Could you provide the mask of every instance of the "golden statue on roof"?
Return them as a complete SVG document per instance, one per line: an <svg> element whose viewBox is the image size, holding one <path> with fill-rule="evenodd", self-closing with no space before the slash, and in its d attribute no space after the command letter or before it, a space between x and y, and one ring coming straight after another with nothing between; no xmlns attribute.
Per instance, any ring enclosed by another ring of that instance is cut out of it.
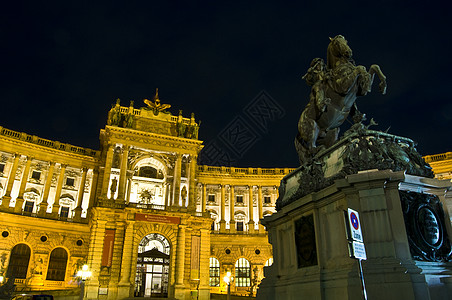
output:
<svg viewBox="0 0 452 300"><path fill-rule="evenodd" d="M154 97L154 102L150 101L151 100L145 99L143 100L146 105L149 106L146 108L153 110L154 114L154 115L158 115L160 111L161 112L171 107L171 105L169 104L161 104L160 101L158 94L158 87L156 90L156 93Z"/></svg>

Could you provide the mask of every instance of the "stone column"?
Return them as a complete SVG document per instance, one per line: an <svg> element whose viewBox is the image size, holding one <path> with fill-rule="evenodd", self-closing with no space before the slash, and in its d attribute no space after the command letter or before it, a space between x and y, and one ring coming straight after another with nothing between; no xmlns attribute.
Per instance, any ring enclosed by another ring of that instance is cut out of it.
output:
<svg viewBox="0 0 452 300"><path fill-rule="evenodd" d="M89 202L88 209L94 206L96 202L97 193L98 181L99 175L99 171L98 167L95 167L93 170L93 174L91 187L90 196Z"/></svg>
<svg viewBox="0 0 452 300"><path fill-rule="evenodd" d="M261 223L261 219L263 218L263 202L262 191L262 187L260 184L258 187L258 212L259 222L258 220L259 226L259 233L263 233L265 232L265 228L264 227Z"/></svg>
<svg viewBox="0 0 452 300"><path fill-rule="evenodd" d="M196 187L195 182L196 175L197 161L197 156L195 155L191 155L190 165L189 170L189 201L188 210L190 211L194 211L196 210L196 206L195 187Z"/></svg>
<svg viewBox="0 0 452 300"><path fill-rule="evenodd" d="M220 226L220 232L223 233L226 231L225 210L225 185L223 184L220 185L221 189L221 194L220 213L220 218L221 218L219 222Z"/></svg>
<svg viewBox="0 0 452 300"><path fill-rule="evenodd" d="M118 298L128 298L130 290L132 284L130 280L131 276L132 262L133 242L134 238L134 227L135 221L126 221L125 224L126 230L125 228L123 247L121 265L121 272L118 293Z"/></svg>
<svg viewBox="0 0 452 300"><path fill-rule="evenodd" d="M61 195L61 193L64 177L66 167L67 166L62 164L61 167L59 176L56 190L55 195L54 202L52 208L52 217L56 218L57 217L58 217L60 205L59 204L59 199Z"/></svg>
<svg viewBox="0 0 452 300"><path fill-rule="evenodd" d="M184 276L185 254L185 235L186 225L179 225L179 229L177 238L177 242L176 255L177 256L176 263L176 286L183 287L184 281Z"/></svg>
<svg viewBox="0 0 452 300"><path fill-rule="evenodd" d="M15 152L14 156L14 160L13 165L10 172L7 185L6 192L2 199L2 208L5 209L9 209L10 202L11 198L11 193L15 179L16 174L19 163L19 160L21 155Z"/></svg>
<svg viewBox="0 0 452 300"><path fill-rule="evenodd" d="M127 178L127 187L126 194L125 199L126 197L126 203L128 204L130 201L130 196L131 192L132 182L133 173L131 172L129 173L128 171Z"/></svg>
<svg viewBox="0 0 452 300"><path fill-rule="evenodd" d="M169 198L170 192L170 184L166 182L165 185L165 205L166 207L170 206L170 196Z"/></svg>
<svg viewBox="0 0 452 300"><path fill-rule="evenodd" d="M182 155L178 153L176 155L176 159L174 171L173 184L173 196L172 205L175 206L179 206L180 194L181 171L182 159Z"/></svg>
<svg viewBox="0 0 452 300"><path fill-rule="evenodd" d="M24 201L23 197L28 179L29 174L30 170L31 162L33 158L31 157L27 157L27 160L25 168L23 172L20 187L18 196L16 200L14 211L19 214L22 210L22 206Z"/></svg>
<svg viewBox="0 0 452 300"><path fill-rule="evenodd" d="M236 231L235 221L234 216L235 218L234 211L235 196L234 189L234 185L230 185L230 204L229 202L230 210L230 231L231 233L235 233Z"/></svg>
<svg viewBox="0 0 452 300"><path fill-rule="evenodd" d="M101 196L103 200L109 199L107 197L110 180L110 178L112 163L114 152L114 144L108 144L107 152L106 156L104 172L103 177Z"/></svg>
<svg viewBox="0 0 452 300"><path fill-rule="evenodd" d="M206 199L207 195L206 195L207 193L206 188L207 186L204 182L202 185L202 198L201 211L204 213L206 210Z"/></svg>
<svg viewBox="0 0 452 300"><path fill-rule="evenodd" d="M249 215L249 220L248 224L249 228L249 233L254 233L254 223L255 225L253 214L253 186L249 186L249 197L248 201Z"/></svg>
<svg viewBox="0 0 452 300"><path fill-rule="evenodd" d="M86 177L88 169L89 168L84 167L83 169L82 167L82 177L79 188L78 192L77 203L77 207L75 208L74 221L79 222L81 221L82 207L83 198L84 194L85 185L86 181Z"/></svg>
<svg viewBox="0 0 452 300"><path fill-rule="evenodd" d="M118 192L118 196L117 200L122 201L120 202L125 202L125 191L126 187L127 171L128 160L129 146L127 145L123 145L120 169L119 185Z"/></svg>
<svg viewBox="0 0 452 300"><path fill-rule="evenodd" d="M45 183L42 201L41 200L40 207L38 213L39 218L40 217L44 217L46 214L47 209L48 205L48 198L51 186L52 180L55 164L55 162L50 162L50 164L47 176Z"/></svg>

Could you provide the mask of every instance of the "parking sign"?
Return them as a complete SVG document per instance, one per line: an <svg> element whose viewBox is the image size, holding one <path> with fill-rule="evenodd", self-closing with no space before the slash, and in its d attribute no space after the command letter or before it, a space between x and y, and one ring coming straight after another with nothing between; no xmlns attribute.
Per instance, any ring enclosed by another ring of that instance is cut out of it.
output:
<svg viewBox="0 0 452 300"><path fill-rule="evenodd" d="M360 221L358 212L352 209L348 208L348 219L351 237L354 241L363 242L363 238L362 234Z"/></svg>

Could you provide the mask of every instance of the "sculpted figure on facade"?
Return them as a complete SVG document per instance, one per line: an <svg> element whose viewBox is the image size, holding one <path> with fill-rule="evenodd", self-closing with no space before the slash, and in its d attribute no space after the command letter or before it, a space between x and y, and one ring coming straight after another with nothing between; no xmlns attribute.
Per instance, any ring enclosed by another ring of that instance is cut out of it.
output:
<svg viewBox="0 0 452 300"><path fill-rule="evenodd" d="M352 51L343 36L339 35L331 39L327 51L327 65L320 57L312 60L311 65L303 79L312 87L309 102L300 117L298 124L298 133L295 140L295 145L302 165L310 159L320 150L331 146L338 140L339 128L350 114L357 123L365 116L358 111L355 101L358 96L365 96L371 89L375 73L381 81L379 87L382 94L386 93L386 78L378 65L372 65L368 72L364 66L356 66L352 58Z"/></svg>
<svg viewBox="0 0 452 300"><path fill-rule="evenodd" d="M177 121L177 136L180 137L184 137L186 129L186 125L183 123L183 119L182 110L179 110L179 113Z"/></svg>
<svg viewBox="0 0 452 300"><path fill-rule="evenodd" d="M115 193L117 189L117 185L118 181L116 178L117 177L114 177L111 182L110 193L111 191L111 198L113 198Z"/></svg>

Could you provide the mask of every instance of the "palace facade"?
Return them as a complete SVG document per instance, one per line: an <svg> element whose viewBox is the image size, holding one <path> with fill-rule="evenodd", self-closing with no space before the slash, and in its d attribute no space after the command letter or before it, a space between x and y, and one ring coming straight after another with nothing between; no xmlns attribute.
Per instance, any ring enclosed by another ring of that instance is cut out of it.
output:
<svg viewBox="0 0 452 300"><path fill-rule="evenodd" d="M235 168L198 165L197 160L204 143L198 139L199 125L192 114L189 118L167 112L168 105L161 104L157 94L153 101L145 100L147 107L121 106L119 100L108 113L108 123L100 133L101 150L93 150L45 139L0 127L0 274L1 278L15 282L17 291L54 290L80 291L80 279L76 274L86 264L92 275L84 281L82 293L86 299L123 299L136 296L154 296L187 299L195 295L200 299L209 299L211 293L225 293L226 287L223 278L230 271L235 278L231 285L232 294L255 294L257 286L263 276L263 266L272 264L272 250L260 219L274 212L280 179L294 169Z"/></svg>

